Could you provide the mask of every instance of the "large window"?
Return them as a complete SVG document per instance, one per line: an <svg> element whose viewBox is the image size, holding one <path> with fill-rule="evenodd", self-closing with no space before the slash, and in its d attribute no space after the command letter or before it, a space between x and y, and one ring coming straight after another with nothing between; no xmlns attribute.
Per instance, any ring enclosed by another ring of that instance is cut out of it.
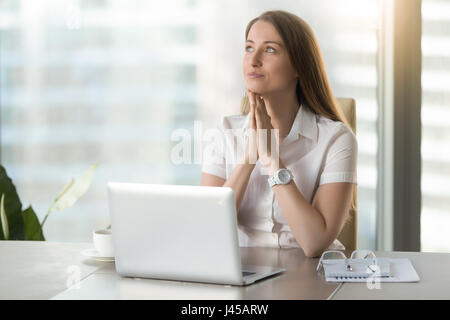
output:
<svg viewBox="0 0 450 320"><path fill-rule="evenodd" d="M450 236L449 232L450 220L450 85L450 2L443 0L422 0L422 110L421 114L422 122L422 201L421 224L421 251L450 251Z"/></svg>
<svg viewBox="0 0 450 320"><path fill-rule="evenodd" d="M333 91L337 97L354 97L357 105L357 135L359 143L358 186L358 226L359 248L375 249L376 164L377 74L376 63L377 47L377 0L268 1L182 0L152 1L61 1L57 0L29 1L0 1L1 54L0 65L1 79L1 160L14 180L22 200L33 205L41 219L55 196L70 178L78 176L91 164L99 163L90 191L73 207L65 212L54 212L46 222L44 232L48 241L91 241L91 229L109 224L106 196L106 182L111 180L135 182L183 184L198 184L200 180L200 164L177 165L171 162L172 132L183 127L194 135L194 120L201 120L203 130L219 124L221 117L239 112L239 102L244 90L241 68L244 49L244 34L247 23L265 10L276 9L287 10L305 19L315 31L323 51Z"/></svg>

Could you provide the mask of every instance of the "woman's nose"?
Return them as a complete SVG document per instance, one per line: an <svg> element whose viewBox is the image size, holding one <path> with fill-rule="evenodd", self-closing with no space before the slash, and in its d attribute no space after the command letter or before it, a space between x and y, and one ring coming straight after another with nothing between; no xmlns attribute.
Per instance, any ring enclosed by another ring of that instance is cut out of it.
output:
<svg viewBox="0 0 450 320"><path fill-rule="evenodd" d="M261 61L260 56L258 52L255 52L251 57L250 62L253 67L257 66L261 66L262 62Z"/></svg>

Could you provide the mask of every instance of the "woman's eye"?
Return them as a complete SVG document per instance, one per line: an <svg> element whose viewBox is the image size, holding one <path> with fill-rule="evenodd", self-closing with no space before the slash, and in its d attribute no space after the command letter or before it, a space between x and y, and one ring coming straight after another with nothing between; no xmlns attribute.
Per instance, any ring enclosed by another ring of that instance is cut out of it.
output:
<svg viewBox="0 0 450 320"><path fill-rule="evenodd" d="M274 53L275 51L275 49L271 47L267 47L267 50L272 50L267 52ZM250 46L247 46L246 49L246 51L250 52L250 51L254 49Z"/></svg>

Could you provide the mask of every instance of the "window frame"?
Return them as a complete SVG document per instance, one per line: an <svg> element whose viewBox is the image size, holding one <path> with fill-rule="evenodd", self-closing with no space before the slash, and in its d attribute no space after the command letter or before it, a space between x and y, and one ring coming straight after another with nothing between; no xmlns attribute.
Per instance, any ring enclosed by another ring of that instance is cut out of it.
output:
<svg viewBox="0 0 450 320"><path fill-rule="evenodd" d="M379 139L378 150L377 221L377 250L398 251L420 251L421 179L421 103L422 92L421 85L422 60L421 43L422 33L421 0L382 0L380 4L381 22L379 38L379 87L378 96L379 100L378 135Z"/></svg>

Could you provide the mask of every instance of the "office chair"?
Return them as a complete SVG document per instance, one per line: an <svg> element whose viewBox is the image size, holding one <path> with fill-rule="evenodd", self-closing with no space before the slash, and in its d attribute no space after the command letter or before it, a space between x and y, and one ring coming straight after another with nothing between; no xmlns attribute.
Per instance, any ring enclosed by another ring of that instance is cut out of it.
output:
<svg viewBox="0 0 450 320"><path fill-rule="evenodd" d="M349 209L349 216L346 221L343 228L337 238L346 248L348 250L357 250L357 210ZM337 101L343 112L346 119L350 125L355 135L356 133L356 104L354 99L350 98L336 98ZM357 194L357 190L355 186L353 193L352 201L355 205L355 209L356 208Z"/></svg>

